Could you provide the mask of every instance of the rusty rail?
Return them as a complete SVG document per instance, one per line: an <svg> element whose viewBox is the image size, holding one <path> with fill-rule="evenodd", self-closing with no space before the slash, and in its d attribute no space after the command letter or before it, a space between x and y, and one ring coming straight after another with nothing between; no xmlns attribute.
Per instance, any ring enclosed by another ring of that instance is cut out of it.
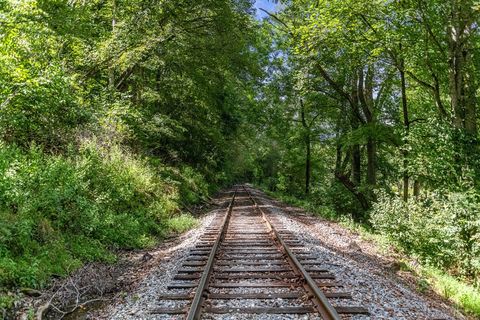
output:
<svg viewBox="0 0 480 320"><path fill-rule="evenodd" d="M208 258L207 263L204 270L198 286L195 293L192 303L187 315L186 320L195 320L200 319L201 314L203 305L205 290L208 286L209 281L213 270L213 263L219 246L225 235L233 207L236 195L237 189L235 189L234 194L231 201L228 206L226 215L223 222L221 226L221 231L214 244Z"/></svg>
<svg viewBox="0 0 480 320"><path fill-rule="evenodd" d="M229 203L224 216L220 215L204 233L195 247L190 250L190 255L178 271L174 279L180 281L167 286L168 290L185 290L184 292L162 295L162 300L183 300L189 304L176 307L159 307L150 311L155 314L183 315L188 320L198 320L204 313L223 314L232 312L232 308L224 305L217 306L214 301L237 299L253 300L262 299L283 299L296 300L301 304L278 307L265 304L248 304L234 309L239 313L250 314L318 314L318 319L337 320L341 319L339 314L369 314L367 309L361 306L332 306L328 299L352 299L351 293L335 291L324 292L321 288L342 287L335 281L335 275L331 274L328 269L310 266L321 263L315 256L303 250L304 245L288 230L280 227L281 223L259 205L250 190L243 186L238 186L228 195ZM250 292L248 288L263 288L261 292ZM229 292L237 288L245 288L246 292ZM277 291L276 288L292 288L292 291Z"/></svg>
<svg viewBox="0 0 480 320"><path fill-rule="evenodd" d="M312 296L312 300L323 319L328 320L340 320L341 318L334 307L330 303L325 295L298 260L272 224L265 213L252 196L245 186L242 186L245 191L253 203L255 208L262 214L263 219L274 236L279 243L286 254L289 261L292 266L297 272L306 282L304 286Z"/></svg>

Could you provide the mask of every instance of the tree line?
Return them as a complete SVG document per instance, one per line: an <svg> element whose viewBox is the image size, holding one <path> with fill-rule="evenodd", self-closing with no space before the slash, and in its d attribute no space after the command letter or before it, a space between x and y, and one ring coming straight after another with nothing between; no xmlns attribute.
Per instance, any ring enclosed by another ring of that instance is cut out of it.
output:
<svg viewBox="0 0 480 320"><path fill-rule="evenodd" d="M286 0L262 22L255 19L254 0L95 0L91 1L27 0L0 0L0 309L12 308L19 287L43 287L52 275L66 275L88 261L115 261L112 249L148 247L171 232L181 232L195 225L195 219L187 213L194 204L208 201L208 195L226 184L249 181L275 193L293 196L327 217L352 219L385 236L421 261L472 282L477 281L480 268L480 167L478 123L479 73L479 4L473 0Z"/></svg>
<svg viewBox="0 0 480 320"><path fill-rule="evenodd" d="M386 234L405 249L438 266L478 279L480 222L479 203L480 162L478 125L479 73L480 61L478 48L480 7L475 1L463 0L340 1L334 0L282 0L279 12L269 12L262 31L272 37L268 75L259 100L262 105L261 130L257 130L257 169L249 174L270 189L305 199L334 216L347 216L371 226L378 232Z"/></svg>

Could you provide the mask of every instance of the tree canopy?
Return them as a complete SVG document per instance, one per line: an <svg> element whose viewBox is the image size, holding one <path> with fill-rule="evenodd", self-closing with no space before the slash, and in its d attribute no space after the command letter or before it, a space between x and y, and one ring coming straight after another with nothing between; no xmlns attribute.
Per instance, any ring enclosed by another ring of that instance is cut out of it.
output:
<svg viewBox="0 0 480 320"><path fill-rule="evenodd" d="M479 6L475 1L461 0L437 1L433 0L381 1L292 0L281 2L281 11L268 13L263 26L273 40L265 85L261 89L262 117L253 147L257 150L255 174L260 183L271 189L305 199L323 211L365 222L390 237L405 250L420 256L431 263L478 278L480 251L478 245L480 223L478 207L479 203L480 160L478 126L479 78Z"/></svg>

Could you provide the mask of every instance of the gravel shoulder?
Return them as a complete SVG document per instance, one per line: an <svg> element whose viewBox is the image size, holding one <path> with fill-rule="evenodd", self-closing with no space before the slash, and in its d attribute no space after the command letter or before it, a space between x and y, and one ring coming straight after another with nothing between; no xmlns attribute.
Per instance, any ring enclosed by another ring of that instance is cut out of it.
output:
<svg viewBox="0 0 480 320"><path fill-rule="evenodd" d="M313 251L325 261L325 265L335 273L339 282L343 284L347 290L352 292L354 300L367 307L372 315L370 319L468 319L441 297L431 290L420 293L417 289L418 280L411 272L401 271L397 262L398 255L394 253L388 254L382 253L380 248L374 242L362 239L360 235L349 230L336 223L312 215L302 209L286 205L267 196L263 193L253 189L254 194L266 210L273 214L280 216L284 227L299 235L307 247Z"/></svg>
<svg viewBox="0 0 480 320"><path fill-rule="evenodd" d="M172 282L173 278L181 266L182 262L187 258L189 251L195 244L205 231L207 227L211 225L217 215L224 212L224 207L228 205L229 197L224 197L221 192L213 201L218 207L203 215L200 219L197 227L176 238L171 241L163 243L154 250L148 252L142 252L132 255L126 258L138 266L135 268L131 268L116 281L125 281L126 278L130 284L128 291L118 295L108 304L96 310L91 310L81 317L82 320L93 319L99 320L110 319L174 319L175 317L169 316L167 318L161 315L153 315L151 311L160 306L159 296L168 292L167 285ZM166 307L169 305L161 305Z"/></svg>
<svg viewBox="0 0 480 320"><path fill-rule="evenodd" d="M153 315L149 312L159 306L159 296L163 293L167 293L166 286L170 283L180 267L182 262L188 255L189 249L191 249L202 234L207 226L213 221L217 212L222 210L218 209L212 211L200 220L199 227L186 233L183 237L183 241L169 248L163 248L151 253L155 266L145 273L143 279L140 279L135 289L125 297L116 301L105 309L99 314L97 314L95 319L164 319L159 315Z"/></svg>
<svg viewBox="0 0 480 320"><path fill-rule="evenodd" d="M419 293L416 289L416 278L410 273L396 269L395 255L385 255L373 242L364 240L360 236L337 224L312 216L300 209L287 206L268 197L258 190L250 189L263 209L276 216L283 226L297 235L307 249L315 253L336 276L338 282L344 285L344 290L352 293L355 302L369 309L371 316L354 317L355 319L467 319L433 292ZM150 257L141 267L130 271L121 277L129 278L132 285L124 295L119 295L108 305L86 315L83 319L113 319L117 320L144 319L181 319L177 317L150 313L154 309L160 307L180 307L177 301L175 305L168 305L172 302L161 301L160 296L168 292L173 293L167 287L187 257L189 251L204 232L224 209L220 207L202 217L197 228L188 232L174 242L162 244L159 248L149 253ZM234 317L222 316L222 319L251 319L247 317ZM137 260L144 259L145 254L130 257ZM216 201L224 204L227 199L219 197Z"/></svg>

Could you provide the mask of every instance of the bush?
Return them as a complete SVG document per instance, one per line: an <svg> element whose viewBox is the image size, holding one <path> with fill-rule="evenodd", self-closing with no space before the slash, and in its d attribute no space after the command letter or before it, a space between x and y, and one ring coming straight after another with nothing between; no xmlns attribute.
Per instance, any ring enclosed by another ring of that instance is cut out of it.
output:
<svg viewBox="0 0 480 320"><path fill-rule="evenodd" d="M415 254L422 260L434 266L473 278L477 278L480 273L480 202L479 195L472 191L461 193L451 193L444 195L433 194L420 200L411 199L406 203L397 197L388 196L384 194L380 195L378 202L373 205L372 222L378 231L400 246L405 252Z"/></svg>
<svg viewBox="0 0 480 320"><path fill-rule="evenodd" d="M178 216L180 201L179 181L187 180L189 184L181 192L186 193L193 189L197 193L205 193L206 184L200 175L191 170L172 174L173 170L160 164L154 166L148 160L137 157L118 147L103 148L94 142L89 142L82 145L79 151L62 156L45 154L41 148L33 146L26 152L14 146L0 145L0 286L14 286L41 287L52 274L63 275L79 267L83 262L96 260L111 261L115 259L108 249L115 248L137 248L153 245L157 239L172 231L181 232L194 225L194 218L185 216ZM189 200L196 201L192 195Z"/></svg>

